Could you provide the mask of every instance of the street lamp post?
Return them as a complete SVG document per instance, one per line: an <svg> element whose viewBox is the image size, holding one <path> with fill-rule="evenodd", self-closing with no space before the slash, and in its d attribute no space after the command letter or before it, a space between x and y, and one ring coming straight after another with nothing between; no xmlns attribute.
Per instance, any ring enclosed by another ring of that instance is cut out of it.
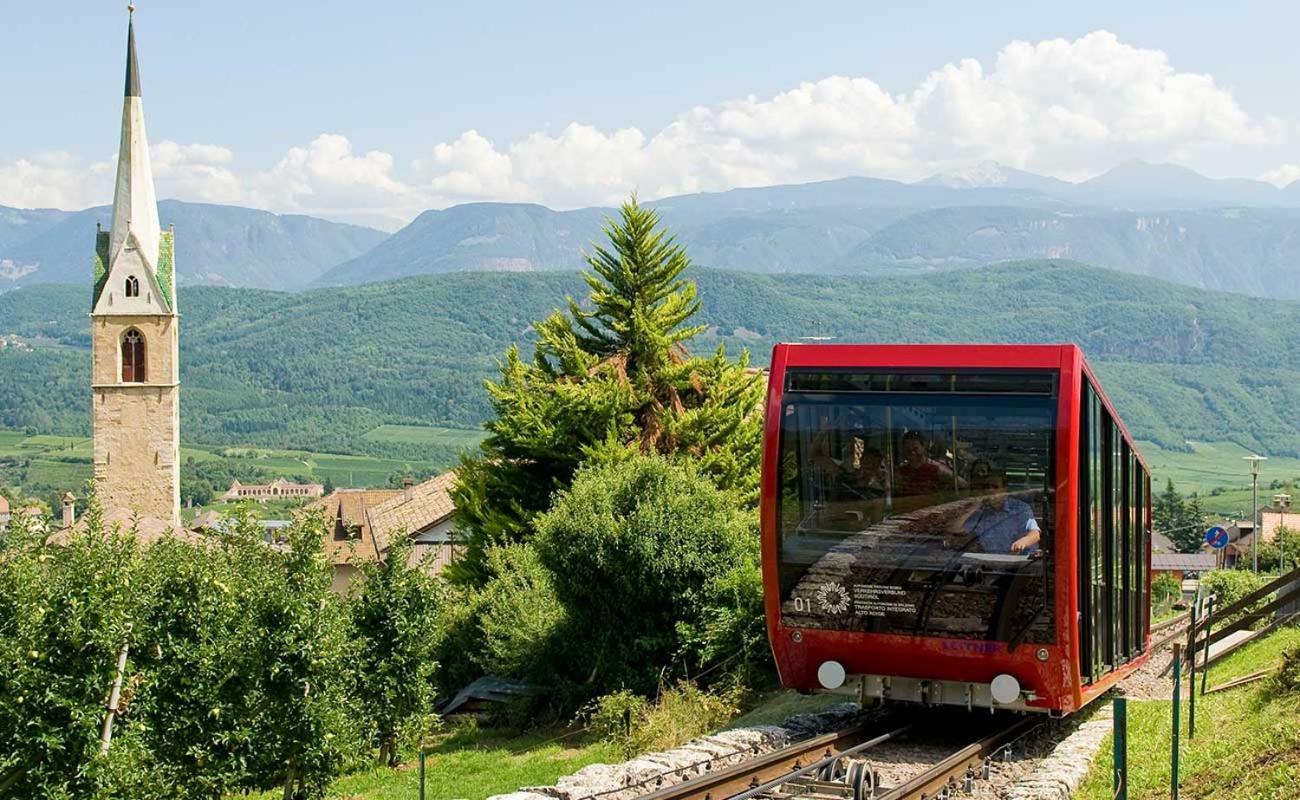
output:
<svg viewBox="0 0 1300 800"><path fill-rule="evenodd" d="M1259 520L1257 497L1257 488L1259 468L1259 462L1268 458L1256 455L1251 455L1242 458L1250 462L1252 481L1252 564L1254 573L1258 575L1258 544L1260 539Z"/></svg>

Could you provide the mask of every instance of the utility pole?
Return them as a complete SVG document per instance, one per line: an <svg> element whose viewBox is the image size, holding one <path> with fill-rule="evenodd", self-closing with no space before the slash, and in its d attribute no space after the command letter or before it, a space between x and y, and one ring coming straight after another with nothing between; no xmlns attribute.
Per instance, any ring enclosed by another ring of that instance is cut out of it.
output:
<svg viewBox="0 0 1300 800"><path fill-rule="evenodd" d="M1258 544L1262 533L1259 529L1259 518L1257 496L1257 488L1259 468L1259 462L1268 458L1256 455L1251 455L1242 458L1250 462L1252 481L1252 565L1254 574L1258 575Z"/></svg>

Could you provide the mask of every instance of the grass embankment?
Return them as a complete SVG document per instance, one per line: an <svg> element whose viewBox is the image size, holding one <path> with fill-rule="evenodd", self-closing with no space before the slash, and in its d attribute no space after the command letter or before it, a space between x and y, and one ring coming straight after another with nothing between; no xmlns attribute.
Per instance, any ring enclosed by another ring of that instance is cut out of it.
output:
<svg viewBox="0 0 1300 800"><path fill-rule="evenodd" d="M1267 679L1196 699L1197 733L1193 740L1187 738L1188 709L1185 700L1182 710L1182 740L1180 772L1180 795L1188 800L1280 800L1300 797L1300 693L1278 694ZM1129 702L1129 761L1130 800L1151 800L1170 797L1171 701ZM1280 664L1282 649L1300 643L1300 629L1288 627L1250 645L1210 668L1209 687ZM1096 761L1077 797L1083 800L1112 800L1112 750L1109 741Z"/></svg>
<svg viewBox="0 0 1300 800"><path fill-rule="evenodd" d="M584 733L550 729L518 734L469 726L446 735L426 755L426 797L442 800L480 800L527 786L552 785L559 778L594 763L617 763L626 759L619 744ZM332 800L408 800L419 795L418 761L412 760L395 769L376 767L341 777L331 786L328 796ZM748 711L726 724L725 728L778 723L795 714L819 711L844 699L831 695L803 695L778 689L755 697ZM253 796L259 800L278 800L280 792L275 791Z"/></svg>
<svg viewBox="0 0 1300 800"><path fill-rule="evenodd" d="M511 792L523 786L546 785L589 764L620 760L613 744L573 736L561 738L565 731L544 730L515 735L468 726L445 736L426 755L426 797L442 800L482 800L493 795ZM326 797L336 800L408 800L419 796L418 761L410 761L395 769L380 767L360 771L337 779ZM277 790L253 796L259 800L278 800L282 793Z"/></svg>

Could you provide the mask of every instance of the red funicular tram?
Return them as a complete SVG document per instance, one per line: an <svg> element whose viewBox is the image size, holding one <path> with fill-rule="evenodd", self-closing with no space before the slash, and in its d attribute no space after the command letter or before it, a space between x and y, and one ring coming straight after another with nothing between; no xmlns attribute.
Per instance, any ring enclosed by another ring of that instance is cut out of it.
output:
<svg viewBox="0 0 1300 800"><path fill-rule="evenodd" d="M773 350L766 410L761 513L767 625L780 676L787 688L842 691L862 698L1063 713L1076 711L1146 659L1149 641L1150 477L1127 432L1076 345L888 345L778 344Z"/></svg>

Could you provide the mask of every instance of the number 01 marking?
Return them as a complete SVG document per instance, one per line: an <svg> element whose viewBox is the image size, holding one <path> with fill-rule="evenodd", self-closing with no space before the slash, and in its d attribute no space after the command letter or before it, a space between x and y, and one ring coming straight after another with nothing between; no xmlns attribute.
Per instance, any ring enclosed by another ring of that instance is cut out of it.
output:
<svg viewBox="0 0 1300 800"><path fill-rule="evenodd" d="M811 611L811 602L808 598L794 597L793 601L796 612L805 613Z"/></svg>

